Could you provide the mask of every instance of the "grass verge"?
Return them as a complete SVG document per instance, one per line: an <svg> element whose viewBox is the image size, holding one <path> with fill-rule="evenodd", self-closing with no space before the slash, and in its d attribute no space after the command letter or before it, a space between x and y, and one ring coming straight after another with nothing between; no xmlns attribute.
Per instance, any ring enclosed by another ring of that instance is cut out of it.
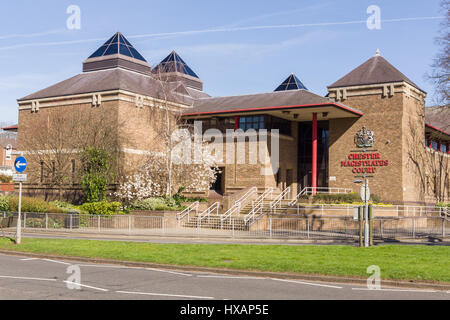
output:
<svg viewBox="0 0 450 320"><path fill-rule="evenodd" d="M341 276L367 277L366 269L369 265L378 265L381 269L381 279L445 282L450 283L450 247L443 246L399 245L390 245L365 248L346 246L299 246L277 245L246 245L232 244L228 245L214 244L160 244L95 240L61 239L38 239L26 238L22 240L22 244L18 246L8 239L0 238L0 249L27 252L52 254L94 258L102 258L126 261L148 262L165 264L224 268L244 270L279 272L293 272L307 274L315 274Z"/></svg>

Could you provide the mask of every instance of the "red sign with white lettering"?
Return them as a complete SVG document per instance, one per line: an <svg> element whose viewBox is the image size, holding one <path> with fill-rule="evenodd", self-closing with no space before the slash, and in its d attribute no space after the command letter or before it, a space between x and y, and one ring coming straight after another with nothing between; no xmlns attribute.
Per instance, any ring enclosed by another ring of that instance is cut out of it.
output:
<svg viewBox="0 0 450 320"><path fill-rule="evenodd" d="M354 174L361 173L376 173L377 168L390 165L388 160L381 159L380 153L350 153L345 161L341 161L341 167L353 167L352 171Z"/></svg>

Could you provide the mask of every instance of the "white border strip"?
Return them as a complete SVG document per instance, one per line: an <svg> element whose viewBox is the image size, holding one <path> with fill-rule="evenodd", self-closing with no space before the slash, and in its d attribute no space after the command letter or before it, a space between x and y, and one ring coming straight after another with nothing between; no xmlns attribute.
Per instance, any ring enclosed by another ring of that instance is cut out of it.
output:
<svg viewBox="0 0 450 320"><path fill-rule="evenodd" d="M59 261L48 259L43 259L41 260L46 261L60 264L69 265L73 265L70 263Z"/></svg>
<svg viewBox="0 0 450 320"><path fill-rule="evenodd" d="M56 282L57 280L58 279L41 278L24 277L8 276L0 276L0 278L10 279L27 280L44 281L51 281Z"/></svg>
<svg viewBox="0 0 450 320"><path fill-rule="evenodd" d="M174 297L181 298L203 299L216 299L213 297L204 297L200 296L180 295L171 294L159 293L153 293L139 292L119 291L114 291L117 293L130 294L141 295L160 296Z"/></svg>
<svg viewBox="0 0 450 320"><path fill-rule="evenodd" d="M343 287L330 285L314 283L306 282L291 280L280 279L272 278L272 280L284 282L296 283L299 284L315 286L331 288L339 289L343 289Z"/></svg>
<svg viewBox="0 0 450 320"><path fill-rule="evenodd" d="M82 284L75 283L71 281L63 281L64 283L71 284L75 286L85 287L88 288L97 290L105 292L107 292L110 290L106 289L100 288L86 285Z"/></svg>
<svg viewBox="0 0 450 320"><path fill-rule="evenodd" d="M229 279L235 279L260 280L264 280L269 278L258 277L254 277L236 276L229 276L211 275L199 275L196 277L201 278L212 278Z"/></svg>
<svg viewBox="0 0 450 320"><path fill-rule="evenodd" d="M435 293L438 291L434 290L427 290L403 289L378 289L360 288L352 288L352 290L359 291L371 291L375 292L380 291L402 292L410 292L427 293Z"/></svg>

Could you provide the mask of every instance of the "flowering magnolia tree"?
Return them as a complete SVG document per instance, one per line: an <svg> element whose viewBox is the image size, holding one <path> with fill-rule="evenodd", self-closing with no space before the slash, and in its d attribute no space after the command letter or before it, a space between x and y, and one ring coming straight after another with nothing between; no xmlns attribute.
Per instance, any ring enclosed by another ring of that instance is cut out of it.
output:
<svg viewBox="0 0 450 320"><path fill-rule="evenodd" d="M210 152L208 144L195 145L185 131L173 133L172 139L175 146L171 153L172 165L170 175L168 169L165 154L154 153L149 155L145 163L135 174L125 177L120 185L115 195L124 201L128 202L153 197L158 197L169 196L176 193L182 188L187 192L204 192L208 190L217 177L218 170L216 156ZM194 162L192 155L195 153L200 154ZM167 192L169 187L170 193Z"/></svg>

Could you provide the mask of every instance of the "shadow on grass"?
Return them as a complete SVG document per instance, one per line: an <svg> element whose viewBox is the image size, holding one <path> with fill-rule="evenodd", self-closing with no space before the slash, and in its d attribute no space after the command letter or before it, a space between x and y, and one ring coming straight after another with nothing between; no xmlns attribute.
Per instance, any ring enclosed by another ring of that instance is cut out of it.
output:
<svg viewBox="0 0 450 320"><path fill-rule="evenodd" d="M0 238L6 239L10 241L15 244L16 244L16 239L15 238L3 236L3 237Z"/></svg>

